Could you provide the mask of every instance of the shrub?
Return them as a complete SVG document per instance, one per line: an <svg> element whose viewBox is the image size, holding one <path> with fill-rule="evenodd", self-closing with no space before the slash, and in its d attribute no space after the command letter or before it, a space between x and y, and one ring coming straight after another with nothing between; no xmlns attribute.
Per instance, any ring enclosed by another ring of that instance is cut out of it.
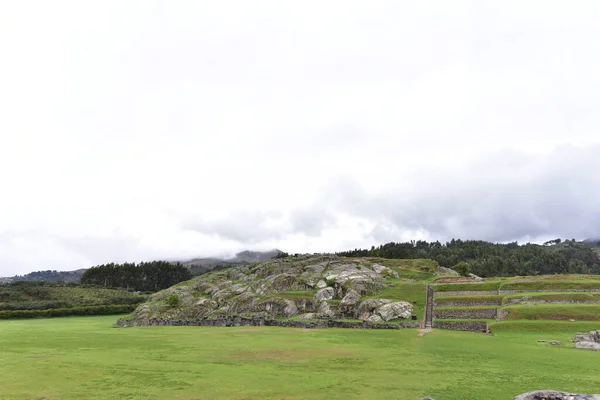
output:
<svg viewBox="0 0 600 400"><path fill-rule="evenodd" d="M468 276L471 272L471 268L469 264L465 262L461 262L457 264L452 268L452 269L459 273L462 276Z"/></svg>
<svg viewBox="0 0 600 400"><path fill-rule="evenodd" d="M176 307L180 305L180 296L174 293L167 297L166 302L168 306L172 307Z"/></svg>

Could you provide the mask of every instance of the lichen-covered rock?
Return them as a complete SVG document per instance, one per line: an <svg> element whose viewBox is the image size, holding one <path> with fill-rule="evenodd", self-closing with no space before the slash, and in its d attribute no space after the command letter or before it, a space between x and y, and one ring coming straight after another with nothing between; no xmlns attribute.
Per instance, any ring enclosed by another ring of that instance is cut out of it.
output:
<svg viewBox="0 0 600 400"><path fill-rule="evenodd" d="M600 351L600 343L589 341L583 341L581 342L577 342L575 346L575 348L579 349L586 350Z"/></svg>
<svg viewBox="0 0 600 400"><path fill-rule="evenodd" d="M337 315L356 316L361 314L363 319L369 318L379 306L393 302L389 300L376 300L360 303L360 297L364 295L373 295L384 288L388 279L397 277L397 272L385 266L363 259L354 259L328 255L307 256L276 259L255 264L211 272L152 295L146 303L137 307L131 316L135 325L142 325L150 319L182 319L223 316L247 316L261 315L267 317L287 317L298 314L315 314L320 318L331 318ZM342 299L337 309L326 302L333 299ZM295 293L293 297L285 294L289 291L305 291L307 296ZM178 295L178 302L166 301L173 294ZM384 308L384 315L390 314Z"/></svg>
<svg viewBox="0 0 600 400"><path fill-rule="evenodd" d="M383 322L383 321L382 317L376 314L371 314L366 320L370 322L378 323L379 322Z"/></svg>
<svg viewBox="0 0 600 400"><path fill-rule="evenodd" d="M283 310L284 314L286 317L290 317L297 314L298 313L298 309L294 301L285 299L287 300L285 300L286 305Z"/></svg>
<svg viewBox="0 0 600 400"><path fill-rule="evenodd" d="M573 341L577 344L574 346L578 349L600 351L600 330L596 331L591 331L587 334L583 334L579 333L574 336Z"/></svg>
<svg viewBox="0 0 600 400"><path fill-rule="evenodd" d="M600 395L593 395L577 394L562 392L551 390L540 390L536 391L530 392L516 396L514 400L600 400Z"/></svg>
<svg viewBox="0 0 600 400"><path fill-rule="evenodd" d="M327 317L333 317L334 313L331 309L329 305L326 301L322 301L319 305L317 309L317 313L322 316Z"/></svg>
<svg viewBox="0 0 600 400"><path fill-rule="evenodd" d="M334 288L328 287L321 289L315 294L315 300L320 301L332 300L335 296L335 292Z"/></svg>
<svg viewBox="0 0 600 400"><path fill-rule="evenodd" d="M306 314L301 314L297 317L300 319L314 319L316 318L316 314L314 313L304 313Z"/></svg>
<svg viewBox="0 0 600 400"><path fill-rule="evenodd" d="M370 299L362 302L359 306L357 310L358 318L363 320L367 320L378 308L384 305L392 302L392 300L384 299Z"/></svg>
<svg viewBox="0 0 600 400"><path fill-rule="evenodd" d="M356 306L360 300L360 295L354 290L349 290L343 298L340 303L339 309L341 313L348 314L356 314Z"/></svg>
<svg viewBox="0 0 600 400"><path fill-rule="evenodd" d="M376 312L386 321L394 319L402 318L404 319L408 318L412 315L413 305L407 302L395 302L393 303L385 304L377 309Z"/></svg>
<svg viewBox="0 0 600 400"><path fill-rule="evenodd" d="M434 274L435 275L443 275L460 276L460 274L456 271L452 269L446 267L438 266Z"/></svg>
<svg viewBox="0 0 600 400"><path fill-rule="evenodd" d="M476 275L472 273L469 273L468 276L476 281L481 282L479 281L484 281L484 279L483 278Z"/></svg>

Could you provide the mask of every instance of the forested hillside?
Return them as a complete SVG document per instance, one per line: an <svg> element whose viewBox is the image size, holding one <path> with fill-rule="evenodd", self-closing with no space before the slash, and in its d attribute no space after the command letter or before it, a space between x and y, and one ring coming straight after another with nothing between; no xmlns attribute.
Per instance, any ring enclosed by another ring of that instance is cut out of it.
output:
<svg viewBox="0 0 600 400"><path fill-rule="evenodd" d="M138 264L133 263L117 264L112 263L93 267L87 270L81 278L81 283L86 284L91 284L106 287L117 287L135 290L145 292L155 292L169 287L179 282L191 279L192 275L188 269L179 263L174 264L166 261L153 261L151 262L142 262Z"/></svg>
<svg viewBox="0 0 600 400"><path fill-rule="evenodd" d="M36 281L59 282L80 282L81 277L85 271L85 269L80 269L73 271L59 271L53 270L37 271L33 272L23 275L17 275L7 279L10 281Z"/></svg>
<svg viewBox="0 0 600 400"><path fill-rule="evenodd" d="M359 249L338 253L339 256L354 257L379 257L397 259L407 259L424 258L436 260L441 266L452 267L462 262L468 263L472 273L483 277L498 276L514 276L575 273L582 274L600 274L600 258L589 246L573 241L556 242L552 245L525 244L521 245L515 242L506 244L499 244L482 241L454 240L446 243L421 241L415 241L400 243L391 242L371 249Z"/></svg>

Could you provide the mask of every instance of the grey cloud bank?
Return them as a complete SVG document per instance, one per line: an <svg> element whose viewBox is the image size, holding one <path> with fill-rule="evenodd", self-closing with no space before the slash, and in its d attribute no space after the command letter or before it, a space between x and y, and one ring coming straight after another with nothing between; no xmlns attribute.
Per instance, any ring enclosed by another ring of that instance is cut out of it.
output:
<svg viewBox="0 0 600 400"><path fill-rule="evenodd" d="M0 276L44 269L75 269L100 263L231 254L238 250L279 248L294 252L333 251L395 240L469 238L497 241L538 240L560 236L581 239L600 234L599 178L600 66L600 4L592 0L568 4L547 1L511 2L435 1L424 3L336 1L291 3L274 1L220 3L208 2L34 2L6 2L0 5L0 147Z"/></svg>

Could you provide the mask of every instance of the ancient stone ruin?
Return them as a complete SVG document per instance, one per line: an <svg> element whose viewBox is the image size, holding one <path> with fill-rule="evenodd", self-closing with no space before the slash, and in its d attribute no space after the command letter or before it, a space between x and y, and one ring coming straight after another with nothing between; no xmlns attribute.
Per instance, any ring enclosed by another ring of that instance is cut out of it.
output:
<svg viewBox="0 0 600 400"><path fill-rule="evenodd" d="M573 394L573 393L560 392L552 390L539 390L522 394L516 397L515 396L515 400L600 400L600 395Z"/></svg>
<svg viewBox="0 0 600 400"><path fill-rule="evenodd" d="M573 341L577 344L574 346L578 349L600 351L600 330L595 331L591 331L586 334L575 334Z"/></svg>

